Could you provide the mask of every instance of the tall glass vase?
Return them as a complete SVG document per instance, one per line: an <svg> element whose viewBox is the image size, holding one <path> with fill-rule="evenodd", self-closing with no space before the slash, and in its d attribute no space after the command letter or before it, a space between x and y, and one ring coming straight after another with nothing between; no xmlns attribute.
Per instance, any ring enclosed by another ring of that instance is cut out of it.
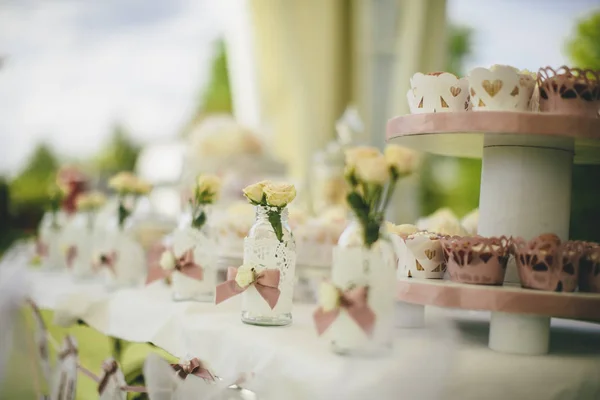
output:
<svg viewBox="0 0 600 400"><path fill-rule="evenodd" d="M66 216L61 212L52 213L48 211L43 217L38 230L37 247L37 252L41 259L43 268L49 270L56 270L63 269L66 265L62 247L62 240L63 230L66 220Z"/></svg>
<svg viewBox="0 0 600 400"><path fill-rule="evenodd" d="M257 206L255 221L244 241L244 265L253 265L257 274L266 269L277 269L280 273L279 287L280 293L276 306L271 309L269 305L258 292L254 285L250 285L242 294L242 321L249 324L277 326L290 324L292 320L292 304L295 275L296 253L296 244L291 230L288 224L288 210L284 208L280 215L281 225L280 229L281 241L278 237L269 219L269 207Z"/></svg>
<svg viewBox="0 0 600 400"><path fill-rule="evenodd" d="M218 239L211 224L210 211L207 206L199 208L196 213L204 213L206 221L202 226L192 226L192 214L188 213L182 220L178 228L172 235L172 252L177 261L175 269L172 274L172 292L174 301L212 301L217 280L218 268L218 250L219 246Z"/></svg>
<svg viewBox="0 0 600 400"><path fill-rule="evenodd" d="M382 232L378 241L369 248L365 245L362 226L356 221L352 221L343 232L333 253L333 264L331 282L342 294L357 288L366 288L366 301L368 308L374 315L374 323L369 333L354 320L350 313L342 307L338 316L329 329L328 335L333 352L346 355L369 356L381 355L390 351L393 343L395 294L396 286L395 257L392 245L386 233Z"/></svg>
<svg viewBox="0 0 600 400"><path fill-rule="evenodd" d="M122 227L118 222L116 217L107 224L103 242L95 253L95 258L94 262L97 269L103 278L107 289L112 290L127 287L137 286L143 284L146 278L147 271L145 251L142 246L136 239L135 233L131 227L131 224L126 222Z"/></svg>
<svg viewBox="0 0 600 400"><path fill-rule="evenodd" d="M68 233L69 237L67 240L67 263L70 267L71 272L76 279L86 279L92 277L94 273L93 264L93 251L95 231L94 229L95 215L91 210L87 212L78 212L73 218L72 226Z"/></svg>

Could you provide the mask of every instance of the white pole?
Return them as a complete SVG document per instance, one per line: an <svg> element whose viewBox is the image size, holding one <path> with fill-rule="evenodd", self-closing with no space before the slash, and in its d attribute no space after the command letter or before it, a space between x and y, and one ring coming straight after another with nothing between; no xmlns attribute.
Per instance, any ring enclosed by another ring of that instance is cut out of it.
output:
<svg viewBox="0 0 600 400"><path fill-rule="evenodd" d="M526 355L537 355L546 354L549 348L550 334L550 317L519 314L512 314L500 312L492 312L491 316L489 340L489 347L493 350L500 352L506 353Z"/></svg>
<svg viewBox="0 0 600 400"><path fill-rule="evenodd" d="M538 235L546 233L554 233L564 240L569 238L571 183L571 174L573 159L573 139L554 138L518 135L486 135L484 141L480 202L480 217L478 231L481 236L497 236L501 235L522 237L528 240ZM513 261L508 267L505 282L512 283L519 283L516 267Z"/></svg>

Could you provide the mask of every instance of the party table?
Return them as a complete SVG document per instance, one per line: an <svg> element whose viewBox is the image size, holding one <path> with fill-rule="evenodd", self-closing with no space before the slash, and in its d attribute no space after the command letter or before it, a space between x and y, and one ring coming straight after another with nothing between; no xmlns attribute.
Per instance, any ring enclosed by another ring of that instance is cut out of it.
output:
<svg viewBox="0 0 600 400"><path fill-rule="evenodd" d="M246 325L239 321L240 305L236 297L217 306L211 303L172 301L169 287L161 281L148 286L109 292L98 282L76 282L65 272L30 271L32 298L41 308L54 310L57 320L67 323L80 319L103 334L135 342L150 342L176 356L183 358L200 357L221 377L234 380L240 376L251 377L244 386L257 393L260 399L396 399L531 399L600 399L600 325L559 319L552 320L550 353L542 356L523 356L498 353L488 349L489 313L426 307L426 328L397 329L393 352L390 356L379 358L353 358L338 356L330 351L328 340L317 337L312 320L313 304L295 304L293 325L286 327L261 327Z"/></svg>

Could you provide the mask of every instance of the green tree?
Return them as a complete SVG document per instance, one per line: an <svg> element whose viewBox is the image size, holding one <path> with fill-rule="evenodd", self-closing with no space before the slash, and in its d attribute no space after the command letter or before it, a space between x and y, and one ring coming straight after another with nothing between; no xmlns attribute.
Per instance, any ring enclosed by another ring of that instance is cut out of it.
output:
<svg viewBox="0 0 600 400"><path fill-rule="evenodd" d="M596 70L600 70L600 11L597 11L587 18L579 21L575 28L575 32L567 42L566 49L571 60L578 68L587 68Z"/></svg>
<svg viewBox="0 0 600 400"><path fill-rule="evenodd" d="M212 63L209 81L208 85L201 90L196 108L188 125L184 128L183 133L185 135L204 118L208 115L222 113L232 113L232 100L227 60L227 54L224 40L220 39L215 43L215 55Z"/></svg>
<svg viewBox="0 0 600 400"><path fill-rule="evenodd" d="M600 209L598 200L600 196L600 186L594 183L600 181L600 166L590 165L575 165L573 169L571 219L570 234L571 238L576 239L595 241L600 241L600 231L597 226L600 222ZM600 70L600 10L587 18L578 22L571 37L567 41L566 50L574 66L581 68Z"/></svg>
<svg viewBox="0 0 600 400"><path fill-rule="evenodd" d="M93 161L93 167L100 175L111 175L123 170L133 170L135 166L140 150L139 145L132 140L123 126L119 124L115 124L111 138L109 140L96 156Z"/></svg>
<svg viewBox="0 0 600 400"><path fill-rule="evenodd" d="M428 214L441 207L449 207L460 216L465 214L478 206L481 169L481 160L475 159L457 158L433 155L426 155L426 161L423 165L422 176L422 194L423 214ZM473 31L470 27L450 25L447 34L448 57L445 70L459 76L463 76L466 72L464 68L464 63L472 53L472 43ZM453 176L444 177L440 176L439 171L446 171L454 170Z"/></svg>
<svg viewBox="0 0 600 400"><path fill-rule="evenodd" d="M34 226L43 213L46 205L50 185L54 183L59 164L58 160L50 147L43 143L37 146L32 154L23 170L10 184L10 198L11 212L15 217L15 221L19 227L30 228Z"/></svg>

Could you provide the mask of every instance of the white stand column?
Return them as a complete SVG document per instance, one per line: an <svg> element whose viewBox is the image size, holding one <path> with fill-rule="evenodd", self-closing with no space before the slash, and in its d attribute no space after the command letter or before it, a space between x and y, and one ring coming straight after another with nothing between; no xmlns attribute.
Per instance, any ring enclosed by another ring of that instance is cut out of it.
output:
<svg viewBox="0 0 600 400"><path fill-rule="evenodd" d="M395 314L396 322L395 326L398 328L423 328L425 325L425 305L414 304L400 301L397 301L396 304Z"/></svg>
<svg viewBox="0 0 600 400"><path fill-rule="evenodd" d="M486 134L484 141L482 173L481 180L479 234L483 236L518 236L529 240L538 235L545 233L554 233L563 240L567 240L569 235L571 184L571 173L573 161L573 139L534 136ZM520 283L515 265L513 261L508 267L505 282Z"/></svg>
<svg viewBox="0 0 600 400"><path fill-rule="evenodd" d="M500 352L506 353L526 355L537 355L546 354L549 348L550 326L550 317L519 314L512 314L500 312L492 312L491 317L489 339L489 347L493 350Z"/></svg>

